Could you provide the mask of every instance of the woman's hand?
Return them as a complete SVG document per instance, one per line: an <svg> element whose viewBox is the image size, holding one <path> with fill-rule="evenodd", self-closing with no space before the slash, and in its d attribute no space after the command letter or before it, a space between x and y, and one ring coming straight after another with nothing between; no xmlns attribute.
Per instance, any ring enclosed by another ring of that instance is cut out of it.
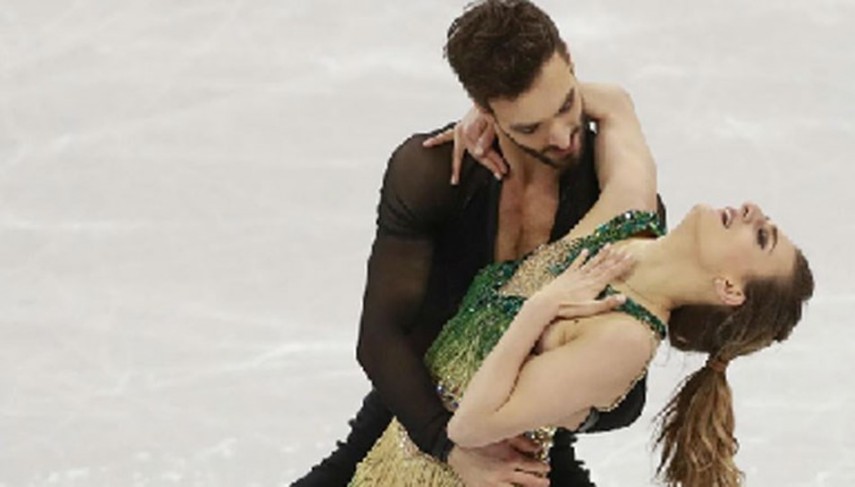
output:
<svg viewBox="0 0 855 487"><path fill-rule="evenodd" d="M492 172L498 181L508 172L507 164L502 157L492 146L496 136L493 122L490 117L474 106L454 127L424 141L423 147L431 147L453 141L454 145L452 161L452 172L451 185L458 184L462 164L463 154L467 151L482 165Z"/></svg>
<svg viewBox="0 0 855 487"><path fill-rule="evenodd" d="M625 253L617 251L606 245L592 258L586 261L589 253L587 249L583 249L571 265L560 275L530 298L526 304L547 308L552 319L569 319L595 315L608 311L624 303L626 298L621 295L613 295L599 300L595 299L609 283L620 278L630 271L634 265L634 259Z"/></svg>

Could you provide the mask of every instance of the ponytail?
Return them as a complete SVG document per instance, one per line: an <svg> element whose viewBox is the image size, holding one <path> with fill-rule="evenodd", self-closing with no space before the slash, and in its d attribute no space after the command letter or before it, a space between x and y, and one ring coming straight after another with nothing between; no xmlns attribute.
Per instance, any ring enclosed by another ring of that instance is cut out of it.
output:
<svg viewBox="0 0 855 487"><path fill-rule="evenodd" d="M660 424L657 444L663 449L658 473L669 487L737 487L744 476L734 463L734 457L738 449L738 443L734 435L734 417L731 393L724 369L726 362L711 355L711 360L702 368L691 375L679 386L679 390L659 415Z"/></svg>
<svg viewBox="0 0 855 487"><path fill-rule="evenodd" d="M703 305L683 306L672 311L669 321L669 342L677 349L709 354L708 364L690 376L679 386L678 391L658 416L660 422L656 444L663 448L658 473L669 487L737 487L743 479L743 474L733 462L739 445L734 435L734 416L730 386L726 378L727 363L732 359L746 355L788 338L801 317L803 305L812 295L814 287L813 277L807 261L801 251L797 250L791 275L786 278L757 279L745 284L746 301L737 308Z"/></svg>

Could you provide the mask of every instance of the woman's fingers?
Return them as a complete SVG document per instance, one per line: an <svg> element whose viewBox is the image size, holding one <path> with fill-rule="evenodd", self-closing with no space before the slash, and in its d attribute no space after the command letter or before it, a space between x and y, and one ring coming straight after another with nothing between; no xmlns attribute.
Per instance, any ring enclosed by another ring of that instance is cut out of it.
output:
<svg viewBox="0 0 855 487"><path fill-rule="evenodd" d="M563 275L570 279L578 279L580 275L587 274L593 271L600 269L610 254L608 244L589 260L590 250L584 247L572 262L570 266L564 271Z"/></svg>
<svg viewBox="0 0 855 487"><path fill-rule="evenodd" d="M454 128L450 128L434 136L427 139L423 142L423 147L432 147L440 145L454 140Z"/></svg>
<svg viewBox="0 0 855 487"><path fill-rule="evenodd" d="M467 148L473 155L480 156L477 150L481 140L485 133L491 125L489 119L479 110L475 107L472 107L463 118L461 122L464 138L466 142Z"/></svg>
<svg viewBox="0 0 855 487"><path fill-rule="evenodd" d="M461 170L463 157L466 150L464 142L463 129L460 123L454 128L454 145L453 152L451 185L458 185Z"/></svg>
<svg viewBox="0 0 855 487"><path fill-rule="evenodd" d="M583 265L580 270L594 280L607 283L623 275L633 267L635 262L633 258L629 254L611 248L606 245L598 254Z"/></svg>
<svg viewBox="0 0 855 487"><path fill-rule="evenodd" d="M491 122L485 122L484 128L471 150L473 156L490 171L497 180L501 180L503 175L508 171L505 168L505 161L493 147L493 141L496 140L496 130Z"/></svg>
<svg viewBox="0 0 855 487"><path fill-rule="evenodd" d="M489 118L477 109L473 107L455 126L423 141L423 147L433 147L453 141L454 145L452 156L452 166L451 185L458 185L464 156L467 151L483 166L491 172L497 180L501 180L504 174L509 171L507 164L502 157L493 147L493 143L496 137L495 129Z"/></svg>
<svg viewBox="0 0 855 487"><path fill-rule="evenodd" d="M454 185L458 184L462 165L463 153L467 150L462 138L462 127L461 123L457 123L453 128L450 128L434 136L427 139L423 142L423 147L433 147L453 141L454 145L452 157L452 165L451 184Z"/></svg>
<svg viewBox="0 0 855 487"><path fill-rule="evenodd" d="M634 267L636 263L635 259L630 254L623 254L618 258L616 259L612 267L608 271L606 278L610 282L626 276Z"/></svg>
<svg viewBox="0 0 855 487"><path fill-rule="evenodd" d="M580 269L584 265L586 260L589 253L589 249L582 249L565 272L570 271L576 271Z"/></svg>
<svg viewBox="0 0 855 487"><path fill-rule="evenodd" d="M607 283L618 279L626 275L635 266L635 259L629 254L618 252L607 260L606 264L600 270L600 274L598 277L602 282Z"/></svg>
<svg viewBox="0 0 855 487"><path fill-rule="evenodd" d="M477 116L465 122L466 124L465 131L467 149L478 162L491 171L496 179L499 181L506 172L504 160L492 146L495 139L495 131L493 123L485 116L479 112Z"/></svg>
<svg viewBox="0 0 855 487"><path fill-rule="evenodd" d="M494 174L499 180L510 171L509 170L506 161L502 157L496 150L491 147L487 153L484 157L491 162L491 166L495 167L498 171Z"/></svg>
<svg viewBox="0 0 855 487"><path fill-rule="evenodd" d="M569 319L592 316L613 310L626 302L625 296L621 295L613 295L602 299L578 303L576 302L563 303L559 305L557 316L565 319Z"/></svg>
<svg viewBox="0 0 855 487"><path fill-rule="evenodd" d="M587 271L601 270L613 264L615 260L619 258L623 254L611 246L611 244L606 244L601 248L593 258L588 261L584 267Z"/></svg>
<svg viewBox="0 0 855 487"><path fill-rule="evenodd" d="M603 266L612 255L612 250L610 244L605 244L592 258L585 262L581 269L584 272L590 272L596 270L601 269Z"/></svg>
<svg viewBox="0 0 855 487"><path fill-rule="evenodd" d="M478 135L473 148L473 155L480 157L484 155L487 148L491 147L495 138L495 131L493 125L485 122L482 126L482 130Z"/></svg>

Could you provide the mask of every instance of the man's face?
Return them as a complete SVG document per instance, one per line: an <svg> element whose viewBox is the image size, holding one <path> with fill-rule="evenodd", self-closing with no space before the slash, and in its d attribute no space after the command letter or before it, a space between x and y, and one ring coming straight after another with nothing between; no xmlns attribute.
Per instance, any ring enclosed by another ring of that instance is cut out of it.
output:
<svg viewBox="0 0 855 487"><path fill-rule="evenodd" d="M522 151L544 163L559 169L564 169L575 165L581 156L584 138L584 120L579 84L572 72L571 65L557 52L542 66L541 71L531 87L513 101L500 99L491 101L490 104L497 127Z"/></svg>

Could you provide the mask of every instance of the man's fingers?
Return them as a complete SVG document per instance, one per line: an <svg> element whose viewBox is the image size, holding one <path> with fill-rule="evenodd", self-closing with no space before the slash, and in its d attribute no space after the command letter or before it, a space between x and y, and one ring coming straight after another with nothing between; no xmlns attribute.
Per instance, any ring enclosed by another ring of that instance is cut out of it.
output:
<svg viewBox="0 0 855 487"><path fill-rule="evenodd" d="M548 464L523 454L518 453L513 456L513 461L510 463L516 468L514 469L536 474L546 474L549 472L550 468Z"/></svg>
<svg viewBox="0 0 855 487"><path fill-rule="evenodd" d="M515 471L509 474L508 479L514 485L524 487L550 487L549 479L535 475L531 473L520 471Z"/></svg>
<svg viewBox="0 0 855 487"><path fill-rule="evenodd" d="M423 147L432 147L446 143L454 140L454 128L449 128L447 130L427 139L423 143Z"/></svg>
<svg viewBox="0 0 855 487"><path fill-rule="evenodd" d="M536 442L529 438L523 435L522 435L508 439L508 443L515 449L521 452L526 453L535 453L539 451L540 447Z"/></svg>

